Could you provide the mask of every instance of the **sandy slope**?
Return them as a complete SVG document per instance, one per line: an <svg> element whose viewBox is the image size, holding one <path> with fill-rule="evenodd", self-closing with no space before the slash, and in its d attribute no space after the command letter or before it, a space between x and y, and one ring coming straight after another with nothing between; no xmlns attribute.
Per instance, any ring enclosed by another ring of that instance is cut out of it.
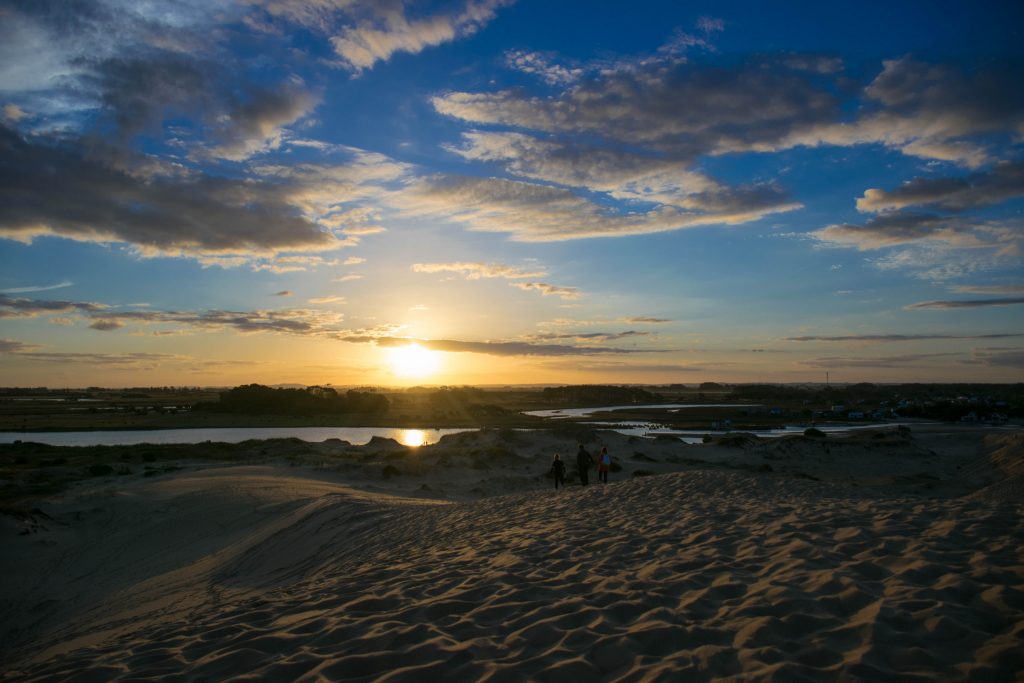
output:
<svg viewBox="0 0 1024 683"><path fill-rule="evenodd" d="M524 493L448 505L396 499L342 489L335 484L258 468L227 468L174 477L138 493L178 521L143 534L163 550L145 566L123 566L148 554L136 547L119 558L116 571L101 582L105 598L47 637L9 675L28 680L226 679L233 676L264 680L486 679L493 680L699 680L719 678L790 680L1012 680L1024 667L1024 532L1021 505L973 500L928 500L853 493L827 484L743 473L701 471L635 479L601 487ZM103 553L146 540L106 538L93 552ZM156 579L129 585L146 574Z"/></svg>

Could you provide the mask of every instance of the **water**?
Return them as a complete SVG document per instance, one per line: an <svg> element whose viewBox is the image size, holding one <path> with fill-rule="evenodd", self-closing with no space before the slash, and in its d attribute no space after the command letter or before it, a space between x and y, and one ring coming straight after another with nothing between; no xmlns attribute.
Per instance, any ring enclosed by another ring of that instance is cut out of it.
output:
<svg viewBox="0 0 1024 683"><path fill-rule="evenodd" d="M687 409L706 408L761 408L763 404L655 404L651 405L625 405L583 408L574 408L532 411L528 411L523 414L538 417L556 419L561 419L575 417L588 417L599 412L610 412L626 410L649 409L661 409L676 412Z"/></svg>
<svg viewBox="0 0 1024 683"><path fill-rule="evenodd" d="M0 432L0 444L22 441L58 446L123 446L143 444L195 444L209 442L237 443L248 440L295 438L310 442L320 442L330 439L339 439L355 445L364 445L374 436L392 439L406 446L415 447L437 443L444 435L478 430L474 428L414 429L362 427L287 427L248 428L220 428L62 432ZM654 424L641 424L626 422L587 422L589 426L612 430L627 436L650 437L673 436L688 444L700 444L705 435L722 436L729 432L718 430L677 430ZM844 433L859 429L894 428L894 423L872 423L874 424L821 426L816 427L825 433ZM803 433L805 426L788 426L770 430L744 431L763 438L770 438Z"/></svg>
<svg viewBox="0 0 1024 683"><path fill-rule="evenodd" d="M355 427L278 427L247 428L208 428L186 429L65 432L0 432L0 444L13 442L19 440L58 446L133 445L144 444L195 444L209 441L213 442L236 443L253 439L297 438L309 442L321 442L328 439L339 439L355 445L366 444L374 436L393 439L405 445L414 447L436 443L442 436L467 431L477 431L468 429L414 429Z"/></svg>

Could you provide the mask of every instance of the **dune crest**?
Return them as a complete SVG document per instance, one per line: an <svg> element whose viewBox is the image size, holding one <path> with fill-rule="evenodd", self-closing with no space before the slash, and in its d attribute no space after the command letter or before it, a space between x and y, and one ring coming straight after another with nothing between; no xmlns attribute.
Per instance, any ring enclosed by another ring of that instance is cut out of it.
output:
<svg viewBox="0 0 1024 683"><path fill-rule="evenodd" d="M725 677L883 680L908 675L934 680L1006 680L1024 668L1024 568L1021 505L964 499L929 500L854 491L824 483L736 472L695 471L622 481L606 487L523 493L452 504L405 500L327 488L236 545L177 570L176 578L143 584L106 623L119 625L119 635L28 662L17 672L27 680L97 678L156 680L168 676L216 680L244 674L264 680L377 680L438 678L520 680L666 680Z"/></svg>

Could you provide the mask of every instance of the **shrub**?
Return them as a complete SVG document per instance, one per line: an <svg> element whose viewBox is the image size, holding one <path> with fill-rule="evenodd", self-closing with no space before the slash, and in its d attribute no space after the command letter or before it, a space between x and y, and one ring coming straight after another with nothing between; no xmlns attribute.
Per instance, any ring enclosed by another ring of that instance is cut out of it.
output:
<svg viewBox="0 0 1024 683"><path fill-rule="evenodd" d="M385 479L389 479L393 476L398 476L401 474L397 467L390 465L385 465L382 471L382 475Z"/></svg>
<svg viewBox="0 0 1024 683"><path fill-rule="evenodd" d="M820 430L816 428L811 427L804 431L804 436L814 438L826 438L826 434Z"/></svg>
<svg viewBox="0 0 1024 683"><path fill-rule="evenodd" d="M88 466L87 471L92 476L103 476L111 474L114 470L110 465L99 463Z"/></svg>
<svg viewBox="0 0 1024 683"><path fill-rule="evenodd" d="M654 474L653 472L648 470L638 469L633 472L631 476L635 477L650 476Z"/></svg>

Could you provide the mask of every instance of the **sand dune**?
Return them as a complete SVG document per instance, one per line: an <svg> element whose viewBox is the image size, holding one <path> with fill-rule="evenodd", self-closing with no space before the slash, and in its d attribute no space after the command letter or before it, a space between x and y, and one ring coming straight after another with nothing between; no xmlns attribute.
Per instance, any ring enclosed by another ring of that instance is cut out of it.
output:
<svg viewBox="0 0 1024 683"><path fill-rule="evenodd" d="M683 447L665 442L616 442L616 453L633 450L613 484L553 491L537 472L552 444L520 440L517 451L495 452L499 436L462 436L425 456L421 476L387 444L376 444L386 462L397 462L407 473L382 482L379 465L361 448L357 466L333 470L283 463L202 467L160 477L90 486L48 504L45 530L14 537L0 565L7 678L15 680L616 680L1017 680L1024 669L1024 505L1004 495L930 498L893 492L901 476L931 462L932 471L959 473L984 491L998 474L1020 466L1020 434L990 436L978 453L941 454L900 437L886 448L853 449L854 441L832 443L828 454L809 441ZM364 466L377 473L376 485L418 490L428 480L436 488L527 486L528 491L469 500L431 500L369 491ZM490 468L471 479L454 461L464 453L485 452ZM847 485L857 457L876 469L857 480L884 482L873 487ZM688 471L624 478L641 467L665 470L670 464ZM352 448L329 444L310 448L313 455ZM803 470L831 476L831 481L810 481ZM754 463L773 463L772 471L757 472Z"/></svg>

